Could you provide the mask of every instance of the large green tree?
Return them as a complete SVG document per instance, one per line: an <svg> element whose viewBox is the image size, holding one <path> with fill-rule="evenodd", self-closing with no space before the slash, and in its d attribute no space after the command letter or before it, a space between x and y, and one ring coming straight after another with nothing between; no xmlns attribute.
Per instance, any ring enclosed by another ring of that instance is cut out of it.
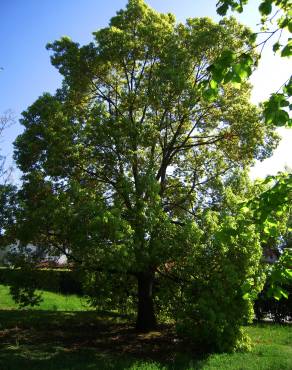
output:
<svg viewBox="0 0 292 370"><path fill-rule="evenodd" d="M22 123L26 131L16 139L15 158L19 167L24 173L21 194L21 211L18 215L17 234L23 244L30 242L47 248L49 254L63 253L87 271L102 271L111 274L128 274L137 279L138 303L137 329L150 331L156 324L153 296L153 285L155 274L165 270L165 265L179 260L184 266L184 256L189 256L200 241L196 236L199 228L196 217L209 207L214 199L220 198L219 184L234 171L249 166L255 158L262 159L270 155L276 141L271 129L261 124L260 111L249 102L250 86L245 82L238 87L226 82L218 89L213 79L210 83L210 66L225 49L237 52L252 44L252 32L232 19L224 19L218 25L207 18L187 20L186 24L176 23L174 16L155 12L141 0L129 0L125 10L121 10L111 20L109 26L94 33L94 42L81 47L66 37L47 46L53 52L51 62L64 77L62 87L54 95L44 94L23 113ZM227 255L217 263L226 263ZM206 247L213 241L210 234ZM255 261L259 260L259 253L255 252ZM257 240L252 231L251 240ZM251 256L250 247L246 253Z"/></svg>

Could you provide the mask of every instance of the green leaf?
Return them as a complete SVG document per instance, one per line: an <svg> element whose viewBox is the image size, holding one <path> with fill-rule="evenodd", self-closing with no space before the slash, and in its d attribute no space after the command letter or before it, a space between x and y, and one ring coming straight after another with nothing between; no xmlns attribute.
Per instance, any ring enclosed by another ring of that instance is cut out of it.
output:
<svg viewBox="0 0 292 370"><path fill-rule="evenodd" d="M279 42L276 42L273 46L273 51L276 52L280 49L281 45Z"/></svg>
<svg viewBox="0 0 292 370"><path fill-rule="evenodd" d="M290 43L289 43L282 49L281 54L281 56L284 57L288 57L292 55L292 44Z"/></svg>
<svg viewBox="0 0 292 370"><path fill-rule="evenodd" d="M208 101L213 101L217 98L218 94L218 89L214 89L210 88L206 90L203 93L204 98Z"/></svg>
<svg viewBox="0 0 292 370"><path fill-rule="evenodd" d="M247 213L251 210L247 207L245 206L241 208L241 210L243 213Z"/></svg>
<svg viewBox="0 0 292 370"><path fill-rule="evenodd" d="M250 294L249 293L245 293L242 297L244 300L248 300L250 298Z"/></svg>
<svg viewBox="0 0 292 370"><path fill-rule="evenodd" d="M266 0L260 4L259 9L260 12L263 16L268 15L272 12L272 1L270 0Z"/></svg>
<svg viewBox="0 0 292 370"><path fill-rule="evenodd" d="M276 126L283 126L287 124L289 120L289 116L288 112L287 112L283 110L279 110L275 116L275 122Z"/></svg>
<svg viewBox="0 0 292 370"><path fill-rule="evenodd" d="M233 76L233 72L231 71L230 71L225 75L224 79L224 83L228 83L228 82L232 81Z"/></svg>
<svg viewBox="0 0 292 370"><path fill-rule="evenodd" d="M226 15L226 14L228 10L228 4L226 3L222 4L221 6L217 7L217 13L222 16Z"/></svg>
<svg viewBox="0 0 292 370"><path fill-rule="evenodd" d="M285 275L289 278L292 278L292 270L290 269L285 269L284 271Z"/></svg>
<svg viewBox="0 0 292 370"><path fill-rule="evenodd" d="M242 80L247 79L252 73L252 71L250 67L245 65L246 64L240 64L240 68L238 72L238 74L241 79Z"/></svg>
<svg viewBox="0 0 292 370"><path fill-rule="evenodd" d="M232 82L233 87L237 89L240 89L241 85L241 81L239 82L238 82L234 80Z"/></svg>
<svg viewBox="0 0 292 370"><path fill-rule="evenodd" d="M233 74L232 80L231 80L233 84L240 84L242 82L242 78L241 78L240 74L234 73L236 74Z"/></svg>
<svg viewBox="0 0 292 370"><path fill-rule="evenodd" d="M282 298L282 294L278 291L274 291L272 294L273 297L278 301Z"/></svg>
<svg viewBox="0 0 292 370"><path fill-rule="evenodd" d="M241 59L243 65L244 64L247 66L252 66L254 63L254 61L250 54L245 53L241 55Z"/></svg>
<svg viewBox="0 0 292 370"><path fill-rule="evenodd" d="M287 16L283 16L279 18L277 22L279 27L279 28L283 29L287 27L288 29L289 25L289 18Z"/></svg>
<svg viewBox="0 0 292 370"><path fill-rule="evenodd" d="M229 67L231 62L235 60L236 59L236 55L233 51L229 50L224 50L226 51L223 51L218 61L224 67Z"/></svg>
<svg viewBox="0 0 292 370"><path fill-rule="evenodd" d="M242 4L237 4L234 8L238 13L242 13L243 11L243 9Z"/></svg>
<svg viewBox="0 0 292 370"><path fill-rule="evenodd" d="M222 69L214 68L211 72L212 78L214 81L218 83L222 82L222 81L224 77L224 73Z"/></svg>
<svg viewBox="0 0 292 370"><path fill-rule="evenodd" d="M274 285L272 284L267 292L269 297L272 297L278 301L282 298L288 299L288 295L289 296L287 291L281 287L277 285Z"/></svg>
<svg viewBox="0 0 292 370"><path fill-rule="evenodd" d="M249 39L252 44L255 43L255 42L257 38L257 33L252 33L249 38Z"/></svg>
<svg viewBox="0 0 292 370"><path fill-rule="evenodd" d="M218 85L218 83L214 80L210 80L210 85L211 89L217 89Z"/></svg>
<svg viewBox="0 0 292 370"><path fill-rule="evenodd" d="M268 124L274 123L277 126L283 126L288 125L289 119L290 119L289 114L286 110L281 109L281 108L289 106L289 102L286 98L284 94L278 93L274 94L272 94L269 100L270 101L265 102L264 107L264 114L265 122Z"/></svg>
<svg viewBox="0 0 292 370"><path fill-rule="evenodd" d="M288 292L284 289L280 289L281 294L284 298L288 299Z"/></svg>
<svg viewBox="0 0 292 370"><path fill-rule="evenodd" d="M292 77L291 77L288 83L284 86L283 91L286 94L290 97L291 95L292 97Z"/></svg>

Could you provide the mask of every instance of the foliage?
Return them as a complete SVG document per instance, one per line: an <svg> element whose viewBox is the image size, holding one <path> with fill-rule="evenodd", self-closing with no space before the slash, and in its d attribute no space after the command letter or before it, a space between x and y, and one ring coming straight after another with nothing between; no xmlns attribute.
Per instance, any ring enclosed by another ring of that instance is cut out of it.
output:
<svg viewBox="0 0 292 370"><path fill-rule="evenodd" d="M207 211L203 218L200 227L202 234L199 244L184 263L185 265L180 276L189 282L184 283L175 306L177 317L178 330L191 338L195 345L206 350L210 349L221 352L249 349L249 343L242 329L242 325L252 321L253 317L253 301L263 286L264 279L258 262L262 253L259 235L246 214L238 212L236 216L217 212Z"/></svg>
<svg viewBox="0 0 292 370"><path fill-rule="evenodd" d="M288 299L288 291L282 286L288 285L292 285L292 249L285 249L282 255L279 260L273 267L271 270L267 280L269 287L267 294L274 297L277 301L283 297Z"/></svg>
<svg viewBox="0 0 292 370"><path fill-rule="evenodd" d="M288 217L291 216L292 177L292 174L280 173L275 176L267 176L266 179L257 185L262 189L246 204L254 213L255 223L257 226L258 230L262 232L262 239L264 242L271 236L275 237L280 235L283 230L287 230L287 223L289 222ZM290 228L289 223L288 228Z"/></svg>
<svg viewBox="0 0 292 370"><path fill-rule="evenodd" d="M267 285L269 286L268 295L273 297L278 301L281 297L288 298L288 293L283 289L283 285L291 285L292 281L291 266L292 268L291 251L289 241L291 230L291 212L292 178L291 174L284 173L280 173L275 176L269 176L263 181L258 182L255 186L255 194L249 202L244 203L242 210L248 212L252 212L253 222L259 232L263 249L269 251L276 250L278 254L282 254L278 261L272 266L268 265L263 267L267 275Z"/></svg>
<svg viewBox="0 0 292 370"><path fill-rule="evenodd" d="M273 52L280 52L281 57L290 57L292 54L292 38L288 38L287 44L281 45L281 37L284 30L291 35L292 31L292 23L291 0L265 0L260 2L258 10L262 17L261 20L262 27L261 31L257 34L252 35L254 42L259 34L264 34L268 36L265 40L253 45L250 49L244 50L242 55L237 58L245 58L243 62L235 61L235 56L228 59L220 57L210 69L215 77L214 71L218 69L222 71L225 75L228 70L237 68L237 73L230 77L233 82L240 82L251 75L253 68L251 68L254 63L252 57L253 49L257 46L262 46L262 49L271 38L279 34L279 36L273 46ZM281 86L282 91L273 93L268 101L264 102L264 109L263 113L264 119L267 124L273 124L277 126L292 126L292 120L289 114L291 110L292 82L292 76ZM243 6L248 3L248 0L219 0L217 4L217 13L225 16L229 8L239 12L243 12ZM276 21L276 29L272 29ZM276 9L274 14L272 15L274 9ZM230 50L225 51L230 54Z"/></svg>

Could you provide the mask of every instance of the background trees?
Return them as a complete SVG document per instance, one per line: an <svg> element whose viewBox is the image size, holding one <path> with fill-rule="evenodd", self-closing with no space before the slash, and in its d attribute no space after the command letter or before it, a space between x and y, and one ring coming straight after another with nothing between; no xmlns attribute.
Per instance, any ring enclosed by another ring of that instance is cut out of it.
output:
<svg viewBox="0 0 292 370"><path fill-rule="evenodd" d="M13 112L7 111L1 115L0 116L0 139L2 142L3 138L3 134L5 130L6 129L12 124L14 119L12 113ZM5 165L5 156L1 155L1 152L0 155L0 179L1 183L6 183L9 178L9 176L11 173L11 168L6 168ZM1 146L0 148L0 153L1 151Z"/></svg>
<svg viewBox="0 0 292 370"><path fill-rule="evenodd" d="M0 244L7 242L3 239L4 232L8 225L11 225L13 219L12 214L12 210L16 205L16 188L9 183L9 179L12 169L5 166L5 157L1 155L1 146L0 149ZM0 116L0 140L2 140L4 131L7 127L13 123L13 117L11 112L7 111L7 112Z"/></svg>

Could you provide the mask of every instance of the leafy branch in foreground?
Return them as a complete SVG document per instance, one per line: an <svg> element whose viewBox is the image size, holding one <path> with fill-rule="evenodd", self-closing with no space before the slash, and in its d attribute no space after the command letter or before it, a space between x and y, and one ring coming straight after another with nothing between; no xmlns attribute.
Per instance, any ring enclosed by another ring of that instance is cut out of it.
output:
<svg viewBox="0 0 292 370"><path fill-rule="evenodd" d="M292 285L292 249L285 249L279 260L272 268L268 275L269 287L268 292L267 290L267 295L276 299L276 300L280 300L283 296L283 298L288 299L288 292L283 286Z"/></svg>
<svg viewBox="0 0 292 370"><path fill-rule="evenodd" d="M291 0L265 0L260 3L258 10L261 15L261 32L256 33L252 36L255 42L257 35L268 35L264 40L254 44L252 48L242 51L243 55L247 55L251 56L252 49L261 46L260 55L269 40L279 35L274 42L273 47L273 52L280 52L281 57L290 57L292 54L292 38L288 38L287 42L282 45L283 31L292 34L292 4ZM263 113L264 121L268 124L273 124L277 126L285 126L292 127L291 111L292 81L291 76L280 88L277 92L273 93L268 101L264 102L264 108ZM249 77L252 73L253 68L250 68L257 63L256 58L252 65L252 58L248 58L247 61L235 62L235 58L226 58L218 57L218 59L209 69L211 73L212 79L216 81L216 73L219 69L221 73L219 82L225 82L224 80L228 75L232 82L237 83L241 83L244 79ZM220 0L217 4L217 11L221 16L226 15L228 9L234 10L239 12L243 12L243 6L248 3L248 0ZM271 29L276 21L277 28ZM226 53L231 53L228 49Z"/></svg>
<svg viewBox="0 0 292 370"><path fill-rule="evenodd" d="M259 196L255 197L243 207L243 211L247 212L251 211L253 215L253 222L261 235L261 242L267 245L267 248L271 248L271 240L277 240L277 244L281 243L284 234L290 235L291 231L292 193L292 174L282 173L275 176L269 176L257 186L264 186L268 188L261 192ZM281 286L289 284L292 284L292 250L289 245L284 250L278 261L273 266L268 268L267 274L267 278L269 282L269 287L268 294L278 300L281 298L288 298L288 292Z"/></svg>

